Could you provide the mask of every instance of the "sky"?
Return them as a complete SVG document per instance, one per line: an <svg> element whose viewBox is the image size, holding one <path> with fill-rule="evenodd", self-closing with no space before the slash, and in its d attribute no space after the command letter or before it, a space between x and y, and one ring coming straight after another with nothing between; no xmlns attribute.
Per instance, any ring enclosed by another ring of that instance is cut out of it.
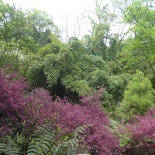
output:
<svg viewBox="0 0 155 155"><path fill-rule="evenodd" d="M79 34L82 38L82 34L83 36L85 31L86 34L88 30L88 25L82 22L82 18L81 13L83 13L85 11L89 12L93 11L94 5L94 4L93 0L2 0L6 3L11 3L9 4L15 3L16 5L17 6L22 8L23 9L37 8L41 10L43 10L49 13L52 17L54 22L58 27L64 31L64 34L62 35L66 35L66 31L68 26L68 33L69 36L76 35L78 36ZM79 23L80 24L80 31L79 29Z"/></svg>

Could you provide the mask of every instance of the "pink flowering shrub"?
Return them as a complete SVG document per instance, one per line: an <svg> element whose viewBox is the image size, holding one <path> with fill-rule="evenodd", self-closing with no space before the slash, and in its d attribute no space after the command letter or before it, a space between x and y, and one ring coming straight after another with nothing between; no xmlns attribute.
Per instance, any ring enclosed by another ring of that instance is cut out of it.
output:
<svg viewBox="0 0 155 155"><path fill-rule="evenodd" d="M119 148L118 144L118 140L110 131L110 123L107 114L101 110L100 105L100 94L91 96L84 96L80 101L81 105L73 104L64 99L62 99L58 98L57 101L52 101L47 91L38 89L38 90L34 92L34 94L27 99L32 101L29 102L31 106L30 114L29 120L31 124L31 130L32 128L32 124L37 125L48 122L49 125L50 123L51 129L59 129L59 133L56 137L62 137L60 136L66 135L73 132L77 127L85 125L88 125L84 133L79 136L83 138L83 140L81 144L79 144L79 150L84 147L86 149L93 155L113 155L118 154Z"/></svg>
<svg viewBox="0 0 155 155"><path fill-rule="evenodd" d="M4 136L9 133L10 134L14 131L19 132L20 127L20 133L28 135L32 135L37 127L41 126L44 124L48 124L52 130L56 130L58 135L56 137L62 139L63 135L71 133L79 126L88 125L83 133L79 134L79 138L84 140L82 140L79 145L79 150L83 148L88 150L92 155L114 155L118 154L119 148L118 144L118 140L110 131L110 124L108 116L100 107L100 91L98 95L83 96L80 101L80 105L70 103L65 99L61 99L59 98L54 102L46 90L40 88L30 92L27 91L27 84L22 80L11 74L6 76L1 69L0 71L0 129L0 135Z"/></svg>
<svg viewBox="0 0 155 155"><path fill-rule="evenodd" d="M59 111L59 118L57 121L57 125L63 130L61 131L65 133L69 133L79 126L85 125L89 125L86 129L84 135L83 133L84 140L81 146L86 146L87 150L92 154L90 155L113 155L118 154L119 149L118 144L118 140L110 131L110 126L109 128L110 123L107 114L101 110L100 105L100 92L99 95L85 96L80 100L81 106L77 105L73 105L67 101L61 100L60 99L56 102L55 103L57 107L57 111Z"/></svg>
<svg viewBox="0 0 155 155"><path fill-rule="evenodd" d="M53 107L54 105L51 97L50 96L48 91L41 88L37 89L36 89L32 92L26 95L24 99L24 103L23 110L24 108L26 115L25 113L24 126L25 130L24 132L28 134L33 134L33 133L37 127L42 125L43 124L50 124L54 123L54 116L55 112L52 110L54 109Z"/></svg>
<svg viewBox="0 0 155 155"><path fill-rule="evenodd" d="M147 112L145 116L136 116L136 118L132 120L129 124L124 127L124 129L121 133L121 134L128 135L128 141L124 147L123 150L124 154L133 155L140 155L142 154L151 155L155 154L155 108L152 108Z"/></svg>
<svg viewBox="0 0 155 155"><path fill-rule="evenodd" d="M21 122L22 124L25 114L25 112L23 108L24 98L23 98L25 91L25 90L27 87L27 83L25 83L23 79L19 79L17 80L15 75L14 74L10 74L6 76L2 70L0 68L0 133L1 135L5 135L9 130L15 130L21 127Z"/></svg>

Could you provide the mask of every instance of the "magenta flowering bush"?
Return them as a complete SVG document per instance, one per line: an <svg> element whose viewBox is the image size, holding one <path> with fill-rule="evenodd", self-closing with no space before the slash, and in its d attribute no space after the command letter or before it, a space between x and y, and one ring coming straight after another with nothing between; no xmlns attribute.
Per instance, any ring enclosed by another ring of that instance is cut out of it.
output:
<svg viewBox="0 0 155 155"><path fill-rule="evenodd" d="M21 127L21 123L23 122L25 114L25 111L23 107L25 90L26 90L28 85L27 84L23 79L15 79L18 77L14 74L10 74L6 76L4 72L0 69L0 134L3 135L9 131L11 130L15 130L14 131Z"/></svg>
<svg viewBox="0 0 155 155"><path fill-rule="evenodd" d="M128 141L124 147L123 150L124 154L133 155L138 155L142 154L151 155L155 154L155 108L151 108L145 115L146 116L140 116L142 115L137 116L133 119L132 119L130 123L124 127L124 131L122 132L121 133L125 135L128 135Z"/></svg>
<svg viewBox="0 0 155 155"><path fill-rule="evenodd" d="M69 133L73 131L76 127L84 125L88 125L83 135L81 135L84 139L81 145L81 146L85 146L87 150L89 150L90 154L93 155L112 155L119 154L118 140L110 131L110 124L108 116L100 107L100 94L96 95L88 96L85 96L80 100L81 106L77 105L73 105L67 101L61 100L60 99L56 102L55 103L58 109L59 113L59 118L57 121L57 125L63 130L61 131L65 133Z"/></svg>
<svg viewBox="0 0 155 155"><path fill-rule="evenodd" d="M78 136L81 140L79 146L79 150L83 149L87 149L92 155L114 155L118 154L119 148L118 144L118 140L110 131L110 124L108 116L100 107L100 101L101 91L96 95L85 96L81 98L79 105L71 103L64 99L57 98L57 100L53 101L48 91L41 88L32 91L28 91L28 87L26 83L22 79L18 79L15 75L11 74L6 76L0 68L0 132L0 136L6 136L4 135L9 134L21 133L26 135L26 137L31 137L37 128L46 124L53 130L57 131L56 140L63 140L63 136L73 132L78 127L86 125L85 131Z"/></svg>
<svg viewBox="0 0 155 155"><path fill-rule="evenodd" d="M41 88L33 90L31 93L29 93L27 94L24 99L24 103L23 108L25 111L24 122L24 126L25 130L24 132L28 134L33 134L33 133L38 126L42 126L44 124L50 124L54 123L54 116L55 112L52 110L54 109L53 107L54 105L51 97L50 96L48 91Z"/></svg>

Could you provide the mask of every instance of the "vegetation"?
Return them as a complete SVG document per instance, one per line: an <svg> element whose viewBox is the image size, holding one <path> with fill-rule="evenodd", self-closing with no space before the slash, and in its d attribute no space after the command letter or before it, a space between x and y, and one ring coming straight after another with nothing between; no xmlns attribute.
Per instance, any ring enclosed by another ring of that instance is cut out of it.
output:
<svg viewBox="0 0 155 155"><path fill-rule="evenodd" d="M154 106L154 91L152 87L151 82L146 78L142 72L137 70L136 74L134 76L133 74L133 79L130 81L129 82L124 93L124 98L120 106L120 113L122 113L124 117L122 118L128 117L126 118L130 118L134 115L140 115L138 114L144 115L145 112L148 111L149 108ZM128 113L128 115L125 114Z"/></svg>
<svg viewBox="0 0 155 155"><path fill-rule="evenodd" d="M16 6L7 4L0 0L0 155L75 155L79 153L85 153L93 155L139 155L144 154L149 155L155 154L155 123L154 119L155 115L155 60L155 36L154 32L155 28L155 4L153 0L116 0L111 2L114 6L103 5L101 1L95 0L94 14L87 13L83 15L90 24L92 29L90 33L85 35L82 39L75 36L69 37L65 43L61 37L61 31L54 23L51 16L45 12L37 9L33 9L25 11L16 8ZM112 31L114 24L124 28L118 33Z"/></svg>

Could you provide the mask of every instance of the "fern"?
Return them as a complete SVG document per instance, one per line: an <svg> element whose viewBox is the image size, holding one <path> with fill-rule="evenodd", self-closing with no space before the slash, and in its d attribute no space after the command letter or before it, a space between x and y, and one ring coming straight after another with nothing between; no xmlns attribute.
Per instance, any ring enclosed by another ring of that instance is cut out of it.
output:
<svg viewBox="0 0 155 155"><path fill-rule="evenodd" d="M30 143L27 151L27 155L49 155L51 151L51 145L54 138L54 134L55 135L53 131L48 131L48 129L43 127L40 127L33 136L31 143Z"/></svg>
<svg viewBox="0 0 155 155"><path fill-rule="evenodd" d="M9 155L19 155L19 150L18 146L13 139L10 138L12 137L7 136L6 137L1 139L0 144L0 154Z"/></svg>
<svg viewBox="0 0 155 155"><path fill-rule="evenodd" d="M83 134L85 130L86 126L87 127L91 125L82 125L84 126L77 127L74 132L69 134L65 135L65 139L64 137L61 142L56 146L55 145L55 150L54 155L76 155L77 151L78 151L79 143L83 141L82 137L81 139L79 135L79 134Z"/></svg>
<svg viewBox="0 0 155 155"><path fill-rule="evenodd" d="M20 155L18 154L27 155L74 155L76 154L78 149L79 149L79 143L83 141L83 140L79 135L84 133L85 129L88 126L81 126L75 129L74 132L66 134L63 134L63 135L59 137L58 135L59 135L58 131L52 130L47 126L43 125L45 126L40 127L39 126L33 135L32 134L31 141L29 138L27 139L21 135L19 135L17 134L14 138L12 137L7 136L1 139L0 142L0 155ZM24 148L24 145L26 145L26 150L22 149ZM29 141L30 141L29 145L27 147L27 145Z"/></svg>
<svg viewBox="0 0 155 155"><path fill-rule="evenodd" d="M52 130L50 130L46 127L40 127L33 136L30 144L29 145L27 152L27 155L75 155L78 149L78 145L82 140L83 139L79 138L79 133L83 133L86 127L87 126L81 126L77 128L76 128L74 132L72 133L66 134L59 138L60 139L56 141L56 132Z"/></svg>

